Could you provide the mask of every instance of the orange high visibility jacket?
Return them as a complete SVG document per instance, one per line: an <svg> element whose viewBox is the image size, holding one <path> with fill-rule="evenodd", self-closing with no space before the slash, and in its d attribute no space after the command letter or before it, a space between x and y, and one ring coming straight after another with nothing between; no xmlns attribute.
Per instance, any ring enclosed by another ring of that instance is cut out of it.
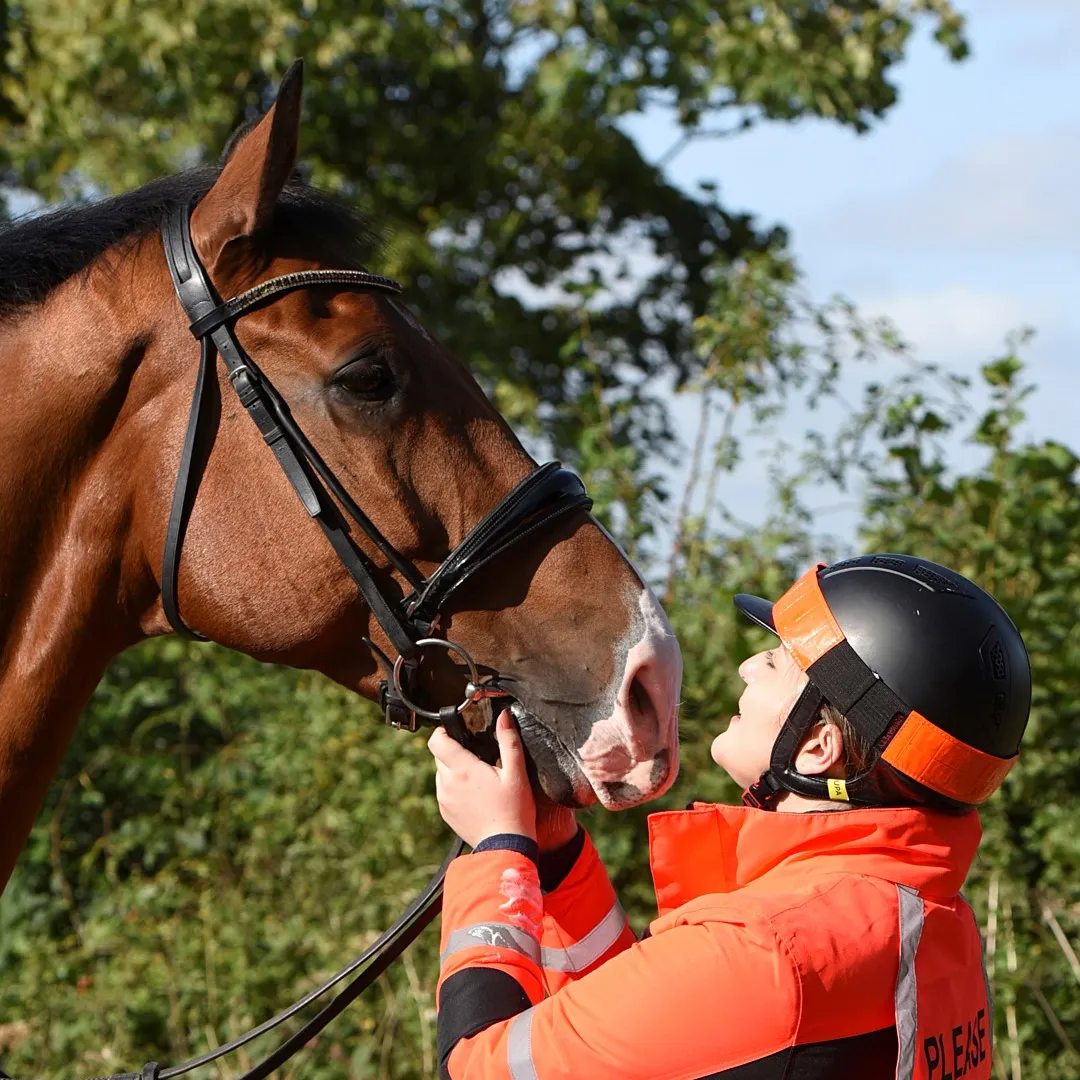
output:
<svg viewBox="0 0 1080 1080"><path fill-rule="evenodd" d="M587 837L573 867L553 891L542 895L536 862L518 851L490 850L457 859L447 873L442 924L442 963L438 990L440 1077L455 1080L702 1080L822 1080L846 1076L867 1080L988 1080L991 1074L991 1010L976 919L959 892L982 835L978 814L954 816L918 809L855 809L841 812L790 814L697 803L688 811L653 814L649 819L650 855L660 916L640 942L631 932L593 845Z"/></svg>

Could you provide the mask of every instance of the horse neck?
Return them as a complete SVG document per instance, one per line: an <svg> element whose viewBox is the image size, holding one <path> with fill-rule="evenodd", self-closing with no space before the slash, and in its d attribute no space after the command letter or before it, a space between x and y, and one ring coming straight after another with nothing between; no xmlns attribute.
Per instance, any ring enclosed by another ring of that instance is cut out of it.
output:
<svg viewBox="0 0 1080 1080"><path fill-rule="evenodd" d="M132 472L132 461L117 461L111 436L129 400L130 381L139 359L139 335L125 328L105 298L113 292L89 273L66 282L39 308L0 326L0 398L6 405L0 428L0 843L0 891L8 878L83 708L112 657L139 638L137 619L129 618L120 606L130 494L124 488Z"/></svg>

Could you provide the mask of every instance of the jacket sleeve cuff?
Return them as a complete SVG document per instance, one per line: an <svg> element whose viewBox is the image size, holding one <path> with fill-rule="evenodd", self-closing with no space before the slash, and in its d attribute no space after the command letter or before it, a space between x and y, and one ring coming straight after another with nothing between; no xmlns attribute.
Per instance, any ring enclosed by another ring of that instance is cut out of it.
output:
<svg viewBox="0 0 1080 1080"><path fill-rule="evenodd" d="M579 825L576 833L570 841L553 851L539 854L538 863L541 891L545 894L553 892L561 885L576 863L584 847L585 835L584 829Z"/></svg>
<svg viewBox="0 0 1080 1080"><path fill-rule="evenodd" d="M473 848L473 854L496 850L511 851L524 855L537 865L540 859L539 847L536 840L523 834L509 833L501 833L493 835L482 840Z"/></svg>

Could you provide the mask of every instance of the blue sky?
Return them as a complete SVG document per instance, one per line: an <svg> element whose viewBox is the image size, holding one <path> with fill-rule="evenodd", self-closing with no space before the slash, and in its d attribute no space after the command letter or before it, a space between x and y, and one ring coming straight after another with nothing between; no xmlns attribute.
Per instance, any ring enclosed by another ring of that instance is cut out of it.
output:
<svg viewBox="0 0 1080 1080"><path fill-rule="evenodd" d="M700 180L716 181L724 204L786 225L809 292L819 300L838 292L854 299L863 313L889 315L921 357L970 374L999 351L1006 331L1026 324L1039 332L1024 354L1038 391L1029 401L1027 432L1078 446L1076 412L1080 398L1080 0L973 0L965 5L973 56L953 65L925 32L919 37L897 75L900 103L872 133L860 137L822 122L767 125L733 139L690 144L667 169L672 181L691 189ZM751 462L723 484L722 497L744 517L756 521L765 507L760 467ZM667 117L657 111L625 125L650 160L658 160L678 135ZM691 435L698 415L693 401L676 400L673 409ZM825 522L828 532L850 533L853 515ZM847 379L846 396L857 395L856 378Z"/></svg>

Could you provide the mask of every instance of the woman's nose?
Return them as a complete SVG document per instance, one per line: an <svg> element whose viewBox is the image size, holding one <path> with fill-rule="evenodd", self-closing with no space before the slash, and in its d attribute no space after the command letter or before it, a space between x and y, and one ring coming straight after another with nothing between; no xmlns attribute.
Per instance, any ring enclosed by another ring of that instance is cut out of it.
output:
<svg viewBox="0 0 1080 1080"><path fill-rule="evenodd" d="M763 652L752 655L744 660L740 665L738 669L738 675L745 683L749 683L750 679L753 675L759 663L764 659L766 654Z"/></svg>

